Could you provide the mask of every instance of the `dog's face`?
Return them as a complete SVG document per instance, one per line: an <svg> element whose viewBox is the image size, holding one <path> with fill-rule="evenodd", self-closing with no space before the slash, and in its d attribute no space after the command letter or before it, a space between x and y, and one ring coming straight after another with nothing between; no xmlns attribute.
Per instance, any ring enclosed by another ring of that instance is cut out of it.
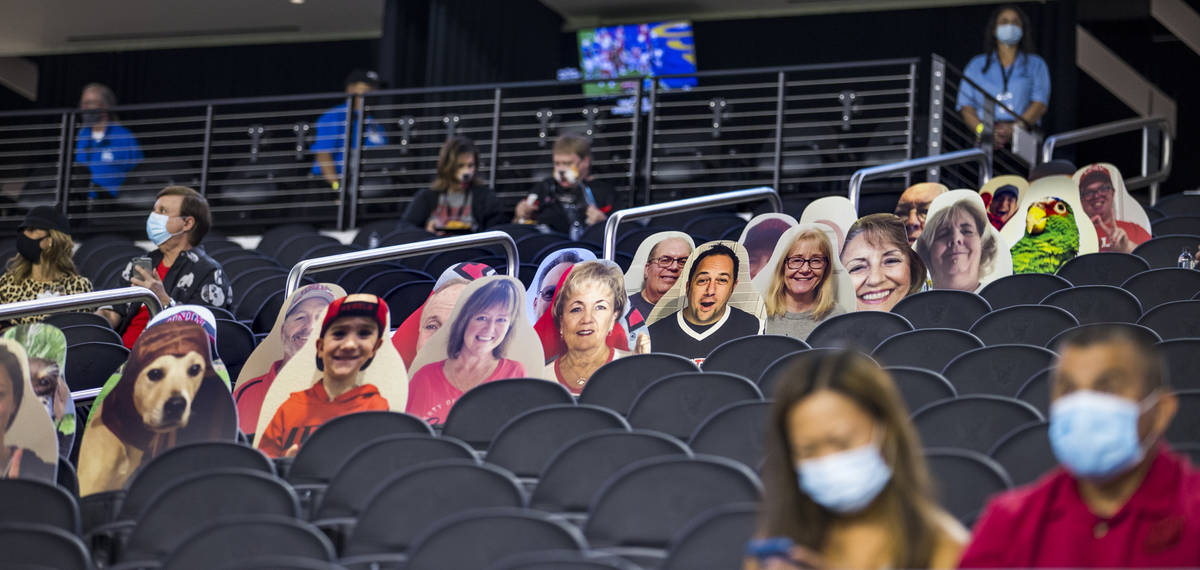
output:
<svg viewBox="0 0 1200 570"><path fill-rule="evenodd" d="M190 416L190 409L205 374L206 366L204 358L198 352L192 351L181 356L171 355L160 356L149 363L136 375L133 397L134 405L147 429L160 433L186 427Z"/></svg>

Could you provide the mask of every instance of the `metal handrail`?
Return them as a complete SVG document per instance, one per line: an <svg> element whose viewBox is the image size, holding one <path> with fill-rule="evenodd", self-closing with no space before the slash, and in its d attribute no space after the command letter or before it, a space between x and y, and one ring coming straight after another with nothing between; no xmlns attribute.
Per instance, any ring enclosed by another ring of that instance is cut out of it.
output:
<svg viewBox="0 0 1200 570"><path fill-rule="evenodd" d="M758 187L661 203L619 210L608 217L604 230L603 247L603 259L613 260L615 256L615 247L617 239L617 228L624 221L629 221L672 213L679 213L716 207L765 200L769 201L774 212L782 212L782 201L777 191L769 187Z"/></svg>
<svg viewBox="0 0 1200 570"><path fill-rule="evenodd" d="M505 249L507 260L507 274L516 278L519 274L519 256L515 241L509 234L499 231L488 231L470 235L449 237L353 252L302 260L295 264L288 275L285 288L285 298L298 289L302 278L306 273L319 270L341 269L426 254L445 252L472 246L499 244Z"/></svg>
<svg viewBox="0 0 1200 570"><path fill-rule="evenodd" d="M127 287L24 301L0 305L0 320L9 320L21 317L71 311L88 308L94 308L117 303L140 301L144 303L151 317L162 309L160 301L151 290L138 286Z"/></svg>
<svg viewBox="0 0 1200 570"><path fill-rule="evenodd" d="M849 185L848 198L857 213L862 185L867 179L895 174L910 172L924 168L938 167L971 162L976 162L980 168L980 186L986 183L992 176L985 152L977 147L954 152L923 157L887 164L860 169L852 175Z"/></svg>
<svg viewBox="0 0 1200 570"><path fill-rule="evenodd" d="M1151 205L1157 201L1158 193L1158 185L1169 177L1173 162L1173 138L1169 122L1165 117L1156 116L1144 118L1135 118L1096 125L1053 135L1046 138L1042 147L1042 162L1048 162L1052 160L1055 149L1059 147L1140 130L1142 134L1141 176L1124 179L1126 189L1136 189L1149 186ZM1149 174L1149 147L1150 131L1151 127L1157 127L1161 138L1161 158L1159 171L1154 174Z"/></svg>

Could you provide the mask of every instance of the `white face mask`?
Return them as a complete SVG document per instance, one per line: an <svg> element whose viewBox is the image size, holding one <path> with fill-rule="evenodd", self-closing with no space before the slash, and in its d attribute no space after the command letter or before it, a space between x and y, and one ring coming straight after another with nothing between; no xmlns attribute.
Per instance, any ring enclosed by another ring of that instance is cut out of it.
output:
<svg viewBox="0 0 1200 570"><path fill-rule="evenodd" d="M840 514L848 514L858 512L869 506L891 479L892 471L882 457L878 445L874 442L864 446L814 459L801 461L797 468L801 490L823 507Z"/></svg>

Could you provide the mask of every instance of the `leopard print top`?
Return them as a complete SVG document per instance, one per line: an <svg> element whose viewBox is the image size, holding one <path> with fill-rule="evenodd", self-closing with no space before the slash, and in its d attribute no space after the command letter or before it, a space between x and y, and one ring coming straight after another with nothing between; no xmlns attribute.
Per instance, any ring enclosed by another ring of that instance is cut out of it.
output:
<svg viewBox="0 0 1200 570"><path fill-rule="evenodd" d="M92 285L89 279L80 275L68 275L52 281L37 281L31 278L18 281L8 272L0 277L0 304L4 304L16 302L92 291ZM31 323L44 320L47 315L32 315L1 323L0 326Z"/></svg>

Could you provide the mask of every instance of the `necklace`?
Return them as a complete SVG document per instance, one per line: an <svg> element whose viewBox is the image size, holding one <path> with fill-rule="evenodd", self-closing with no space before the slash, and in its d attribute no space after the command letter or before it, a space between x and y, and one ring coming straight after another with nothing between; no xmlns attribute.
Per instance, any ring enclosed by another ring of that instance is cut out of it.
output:
<svg viewBox="0 0 1200 570"><path fill-rule="evenodd" d="M562 365L559 370L570 373L566 376L575 376L575 385L582 387L590 377L590 373L584 374L580 374L581 370L586 372L587 368L582 368L577 364L567 355L562 360ZM599 363L602 366L604 362ZM605 361L609 360L605 357Z"/></svg>

